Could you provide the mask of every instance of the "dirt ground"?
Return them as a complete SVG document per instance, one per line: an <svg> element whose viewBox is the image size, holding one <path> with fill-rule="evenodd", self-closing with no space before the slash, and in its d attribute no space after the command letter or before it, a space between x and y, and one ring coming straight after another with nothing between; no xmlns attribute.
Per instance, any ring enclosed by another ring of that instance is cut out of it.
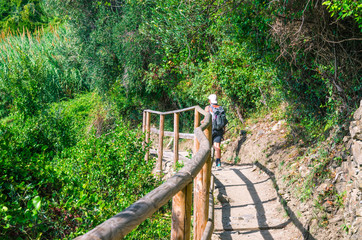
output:
<svg viewBox="0 0 362 240"><path fill-rule="evenodd" d="M273 180L271 176L259 169L256 165L250 164L233 165L223 164L221 169L213 168L213 174L215 177L215 190L214 195L216 199L215 212L215 227L212 239L214 240L221 239L226 240L231 239L240 240L244 239L263 240L284 239L288 240L301 239L303 234L292 222L290 218L284 210L277 192L273 187Z"/></svg>
<svg viewBox="0 0 362 240"><path fill-rule="evenodd" d="M295 166L297 157L302 156L306 150L302 141L297 139L290 139L286 121L282 120L275 121L269 115L259 121L245 124L249 127L240 130L238 137L231 139L226 139L222 144L222 162L228 166L245 168L245 166L254 164L258 169L258 176L250 175L250 178L257 178L261 179L268 176L272 184L260 184L258 192L265 193L265 197L269 195L279 196L277 202L282 203L284 210L275 215L281 225L283 219L279 219L286 211L290 222L284 229L285 234L280 235L271 229L269 234L262 234L260 231L252 232L260 235L247 235L242 232L238 232L239 237L235 238L233 234L227 236L223 233L219 234L220 239L326 239L351 239L343 232L343 209L334 209L326 216L315 208L315 204L312 198L302 202L296 193L296 186L302 184L297 182L291 185L284 180L285 176L301 175L309 169L304 166L285 167L291 164ZM324 217L328 219L322 227L319 220ZM272 211L278 212L281 209L275 205ZM247 175L248 170L243 170L242 174ZM326 187L322 185L316 190ZM264 210L270 208L266 204ZM223 180L224 176L217 176ZM233 174L227 174L229 178ZM258 194L259 196L263 196L264 194ZM263 222L270 226L268 222ZM247 196L248 191L244 192Z"/></svg>

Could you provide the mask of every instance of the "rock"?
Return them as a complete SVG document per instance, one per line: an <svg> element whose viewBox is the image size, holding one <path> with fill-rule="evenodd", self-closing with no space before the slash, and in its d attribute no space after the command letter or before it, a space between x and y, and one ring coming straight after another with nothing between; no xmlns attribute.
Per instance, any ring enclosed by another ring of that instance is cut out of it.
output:
<svg viewBox="0 0 362 240"><path fill-rule="evenodd" d="M353 116L355 120L362 120L362 101L361 99L360 106L356 111L354 114L354 116Z"/></svg>
<svg viewBox="0 0 362 240"><path fill-rule="evenodd" d="M279 120L281 121L277 121L279 122L273 126L271 130L274 131L276 131L280 129L281 127L285 122L285 120Z"/></svg>
<svg viewBox="0 0 362 240"><path fill-rule="evenodd" d="M340 194L344 192L346 188L346 182L339 182L335 184L336 192L337 190L338 194Z"/></svg>
<svg viewBox="0 0 362 240"><path fill-rule="evenodd" d="M268 165L269 169L273 169L277 168L277 166L275 162L270 162Z"/></svg>
<svg viewBox="0 0 362 240"><path fill-rule="evenodd" d="M264 135L265 133L265 131L263 130L259 130L257 134L258 137Z"/></svg>
<svg viewBox="0 0 362 240"><path fill-rule="evenodd" d="M330 213L333 211L333 206L328 202L330 201L328 201L324 203L323 206L325 210L325 212Z"/></svg>
<svg viewBox="0 0 362 240"><path fill-rule="evenodd" d="M351 148L353 143L353 139L351 137L348 142L347 142L345 146L346 146L346 150L350 151Z"/></svg>
<svg viewBox="0 0 362 240"><path fill-rule="evenodd" d="M318 219L323 219L325 215L325 213L323 212L319 212L317 215Z"/></svg>
<svg viewBox="0 0 362 240"><path fill-rule="evenodd" d="M290 200L290 195L287 193L283 195L284 200L286 201L290 201L291 199Z"/></svg>
<svg viewBox="0 0 362 240"><path fill-rule="evenodd" d="M343 161L341 165L342 171L347 172L348 172L351 167L351 165L348 161L344 161L344 163Z"/></svg>
<svg viewBox="0 0 362 240"><path fill-rule="evenodd" d="M331 223L335 223L341 221L342 221L342 216L336 216L328 221Z"/></svg>
<svg viewBox="0 0 362 240"><path fill-rule="evenodd" d="M321 186L320 184L316 190L317 192L321 192L325 190L327 188L328 184L326 183L322 183Z"/></svg>
<svg viewBox="0 0 362 240"><path fill-rule="evenodd" d="M352 153L354 158L354 160L360 168L362 165L362 141L353 141L352 149Z"/></svg>
<svg viewBox="0 0 362 240"><path fill-rule="evenodd" d="M230 202L230 198L227 196L223 194L218 194L217 197L218 201L222 204L228 203Z"/></svg>
<svg viewBox="0 0 362 240"><path fill-rule="evenodd" d="M300 210L302 213L306 213L308 211L310 207L307 205L309 204L303 203L300 205ZM308 217L308 214L304 214L307 215Z"/></svg>
<svg viewBox="0 0 362 240"><path fill-rule="evenodd" d="M358 232L361 230L362 226L362 218L360 217L358 217L352 224L350 231L352 232L350 233L354 235L351 236L355 236L359 235L360 236ZM360 238L356 238L354 239L358 239ZM353 239L352 237L351 239Z"/></svg>
<svg viewBox="0 0 362 240"><path fill-rule="evenodd" d="M343 139L344 144L345 143L350 142L348 141L352 138L349 136L344 136Z"/></svg>
<svg viewBox="0 0 362 240"><path fill-rule="evenodd" d="M312 232L313 231L319 228L318 224L318 220L316 219L312 219L310 224L310 228Z"/></svg>
<svg viewBox="0 0 362 240"><path fill-rule="evenodd" d="M303 178L304 178L309 175L310 171L308 168L303 165L301 165L298 170L299 170L300 173Z"/></svg>
<svg viewBox="0 0 362 240"><path fill-rule="evenodd" d="M350 123L350 127L349 129L352 139L358 140L362 140L362 122L361 120L359 121L353 121Z"/></svg>

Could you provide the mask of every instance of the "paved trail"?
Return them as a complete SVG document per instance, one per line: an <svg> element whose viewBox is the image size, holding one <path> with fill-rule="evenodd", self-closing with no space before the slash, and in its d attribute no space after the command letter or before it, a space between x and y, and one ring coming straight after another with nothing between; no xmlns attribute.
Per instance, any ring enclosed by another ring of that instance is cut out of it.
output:
<svg viewBox="0 0 362 240"><path fill-rule="evenodd" d="M213 173L215 177L215 191L214 195L216 200L215 209L215 228L212 240L223 239L227 240L229 239L276 240L281 239L285 240L294 239L303 239L301 234L286 215L281 204L279 202L277 194L268 175L264 173L252 165L237 166L225 165L220 169L213 168Z"/></svg>

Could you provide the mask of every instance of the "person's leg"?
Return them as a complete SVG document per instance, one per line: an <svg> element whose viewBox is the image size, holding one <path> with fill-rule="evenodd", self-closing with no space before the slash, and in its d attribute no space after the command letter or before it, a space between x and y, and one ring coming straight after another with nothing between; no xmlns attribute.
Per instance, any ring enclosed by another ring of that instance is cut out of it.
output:
<svg viewBox="0 0 362 240"><path fill-rule="evenodd" d="M220 142L214 142L215 156L216 160L215 164L216 162L216 166L221 166L221 153Z"/></svg>
<svg viewBox="0 0 362 240"><path fill-rule="evenodd" d="M221 158L221 153L220 142L214 142L215 156L218 160L219 159Z"/></svg>

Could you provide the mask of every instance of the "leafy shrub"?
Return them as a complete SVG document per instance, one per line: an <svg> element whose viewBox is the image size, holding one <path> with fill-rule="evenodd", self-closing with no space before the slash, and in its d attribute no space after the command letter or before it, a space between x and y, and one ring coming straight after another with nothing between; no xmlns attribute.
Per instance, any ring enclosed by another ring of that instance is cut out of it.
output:
<svg viewBox="0 0 362 240"><path fill-rule="evenodd" d="M48 18L44 11L44 10L41 4L41 0L0 0L0 29L8 29L15 30L26 28L32 31L39 27L48 22Z"/></svg>
<svg viewBox="0 0 362 240"><path fill-rule="evenodd" d="M112 125L99 132L95 121L99 115L99 111L106 108L97 94L90 93L78 97L73 100L52 104L50 108L43 110L41 114L23 120L20 114L14 114L9 118L0 121L0 166L2 174L0 178L1 185L0 192L0 238L5 239L23 238L54 239L70 239L86 232L122 210L160 184L152 175L153 161L145 162L142 147L142 135L136 130L130 130L130 126L121 121L104 121ZM169 215L167 206L128 236L154 236L158 239L169 235ZM158 227L157 231L150 228L150 225Z"/></svg>

